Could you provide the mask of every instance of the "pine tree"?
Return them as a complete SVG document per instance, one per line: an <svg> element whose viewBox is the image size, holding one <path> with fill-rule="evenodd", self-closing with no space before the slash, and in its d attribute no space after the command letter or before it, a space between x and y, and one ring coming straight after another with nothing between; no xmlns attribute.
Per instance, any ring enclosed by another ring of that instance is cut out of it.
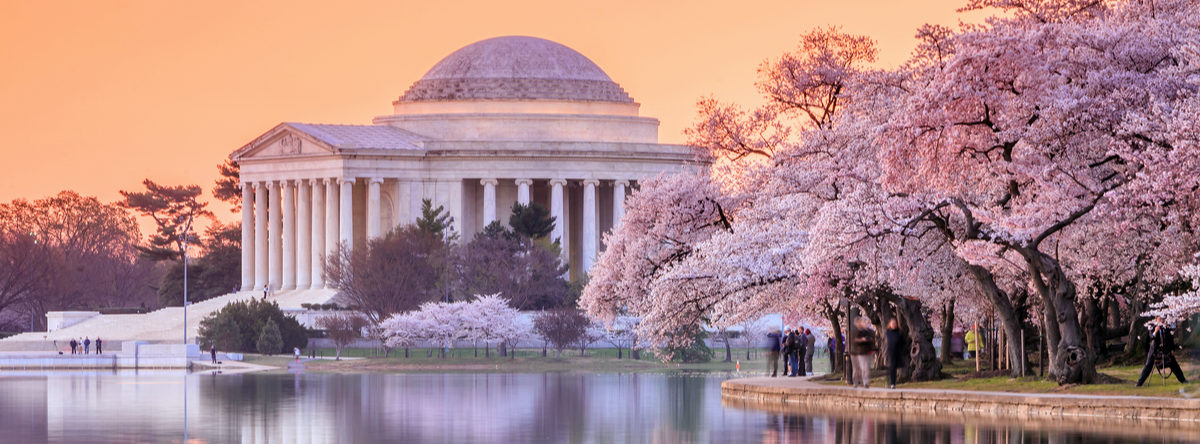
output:
<svg viewBox="0 0 1200 444"><path fill-rule="evenodd" d="M272 355L280 353L283 347L283 343L280 331L276 323L269 318L261 330L256 343L256 348L259 353L267 355Z"/></svg>
<svg viewBox="0 0 1200 444"><path fill-rule="evenodd" d="M533 239L540 239L549 235L554 229L556 222L556 218L549 215L549 211L537 203L531 203L528 205L524 205L518 202L513 205L509 224L514 233Z"/></svg>
<svg viewBox="0 0 1200 444"><path fill-rule="evenodd" d="M458 235L454 230L453 226L454 220L442 205L433 208L431 200L427 199L422 199L421 217L416 220L416 225L420 230L431 234L440 239L450 242L457 239Z"/></svg>

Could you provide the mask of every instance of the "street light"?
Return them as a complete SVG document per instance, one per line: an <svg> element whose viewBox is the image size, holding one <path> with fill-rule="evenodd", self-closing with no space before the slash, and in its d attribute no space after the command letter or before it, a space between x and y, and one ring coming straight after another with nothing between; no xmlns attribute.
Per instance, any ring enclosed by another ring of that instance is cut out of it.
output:
<svg viewBox="0 0 1200 444"><path fill-rule="evenodd" d="M183 278L183 330L184 334L183 339L185 358L187 354L187 330L188 326L187 319L187 307L188 303L187 294L188 258L188 248L189 234L193 219L191 215L188 215L186 223L181 234L183 263L184 267ZM180 219L184 217L181 214Z"/></svg>

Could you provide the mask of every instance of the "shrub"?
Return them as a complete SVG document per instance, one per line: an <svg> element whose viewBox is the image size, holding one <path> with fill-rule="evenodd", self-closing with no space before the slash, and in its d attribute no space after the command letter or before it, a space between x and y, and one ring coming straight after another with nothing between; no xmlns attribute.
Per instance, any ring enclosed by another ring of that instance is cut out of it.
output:
<svg viewBox="0 0 1200 444"><path fill-rule="evenodd" d="M268 321L274 322L282 340L281 350L306 346L308 339L306 330L294 317L283 314L275 302L258 299L252 299L242 302L233 302L202 320L199 333L201 344L206 347L215 341L220 348L223 339L231 342L232 337L230 325L237 326L237 346L224 348L228 350L242 352L256 352L258 339Z"/></svg>
<svg viewBox="0 0 1200 444"><path fill-rule="evenodd" d="M259 353L267 355L272 355L280 353L283 346L281 334L277 324L269 318L261 330L256 342L256 349Z"/></svg>

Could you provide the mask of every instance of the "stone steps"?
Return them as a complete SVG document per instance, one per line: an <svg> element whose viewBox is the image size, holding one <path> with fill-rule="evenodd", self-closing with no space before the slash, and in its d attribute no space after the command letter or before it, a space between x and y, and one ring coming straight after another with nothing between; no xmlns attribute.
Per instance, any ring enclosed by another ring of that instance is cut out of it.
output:
<svg viewBox="0 0 1200 444"><path fill-rule="evenodd" d="M98 315L73 325L50 332L27 332L0 340L0 351L27 351L50 352L68 350L68 344L71 338L102 338L106 344L118 345L120 341L137 340L159 343L180 343L183 339L183 307L168 307L144 314L128 314ZM220 296L190 304L187 313L188 342L193 342L197 334L201 319L219 310L229 303L261 297L261 292L243 291ZM330 302L336 294L335 289L280 291L268 298L285 310L302 310L301 304L308 303L324 304Z"/></svg>

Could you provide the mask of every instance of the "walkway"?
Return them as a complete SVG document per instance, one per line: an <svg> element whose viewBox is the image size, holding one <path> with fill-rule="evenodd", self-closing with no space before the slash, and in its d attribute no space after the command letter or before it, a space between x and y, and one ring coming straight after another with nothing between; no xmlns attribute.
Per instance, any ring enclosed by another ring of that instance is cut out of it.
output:
<svg viewBox="0 0 1200 444"><path fill-rule="evenodd" d="M805 414L809 413L857 415L870 411L872 415L926 422L1002 422L1022 421L1022 426L1042 424L1046 427L1128 428L1133 427L1169 431L1172 435L1178 432L1191 437L1200 436L1200 399L1127 396L1106 396L1067 394L1014 393L932 389L880 388L863 389L840 385L824 385L802 378L755 377L729 380L722 383L722 402L729 406L783 413Z"/></svg>

